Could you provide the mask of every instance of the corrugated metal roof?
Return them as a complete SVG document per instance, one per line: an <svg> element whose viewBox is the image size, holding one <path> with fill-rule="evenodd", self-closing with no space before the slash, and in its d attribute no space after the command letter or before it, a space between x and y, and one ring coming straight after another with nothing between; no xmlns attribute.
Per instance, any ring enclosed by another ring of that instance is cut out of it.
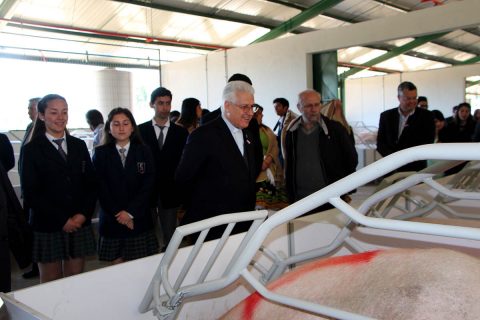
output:
<svg viewBox="0 0 480 320"><path fill-rule="evenodd" d="M0 53L31 55L47 59L51 57L71 59L98 59L104 61L116 61L157 67L160 59L164 63L193 57L217 48L245 46L285 21L294 17L319 1L304 0L287 1L245 0L174 0L164 1L156 0L146 1L68 0L17 0L3 17L3 22L0 26L0 44L3 48ZM480 54L480 28L476 27L469 30L457 30L404 54L380 63L374 67L401 71L437 68L474 58ZM429 8L441 2L446 3L460 0L427 1L417 0L384 1L376 0L344 0L308 21L284 36L320 29L329 29L352 23L392 16L415 10ZM347 48L339 51L338 60L343 63L361 64L414 39L398 39L370 47ZM364 71L354 76L368 73ZM37 39L31 36L43 37Z"/></svg>

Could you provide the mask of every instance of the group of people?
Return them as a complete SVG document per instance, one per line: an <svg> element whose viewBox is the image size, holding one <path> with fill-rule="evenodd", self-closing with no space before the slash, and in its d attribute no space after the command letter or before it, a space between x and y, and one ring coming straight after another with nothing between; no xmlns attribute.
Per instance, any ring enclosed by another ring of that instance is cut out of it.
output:
<svg viewBox="0 0 480 320"><path fill-rule="evenodd" d="M65 98L57 94L50 94L36 100L37 117L26 134L19 164L23 203L28 212L33 235L32 261L38 263L41 283L83 272L86 257L97 253L100 260L118 263L158 253L159 247L154 226L157 219L162 229L163 245L167 245L179 222L176 217L181 205L185 211L181 225L224 214L255 210L260 187L267 181L278 188L285 184L289 202L299 200L354 171L357 163L357 153L345 127L321 115L321 95L313 90L305 90L298 95L298 108L300 116L289 110L288 101L282 98L274 100L274 106L280 118L276 134L262 123L262 107L254 103L254 91L250 78L236 73L223 88L223 103L220 108L202 117L200 102L194 98L185 99L182 106L182 112L175 123L170 118L172 92L161 86L152 92L150 102L154 117L138 126L129 108L116 108L111 110L104 125L102 116L93 111L87 112L87 121L94 132L95 149L91 157L84 142L70 135L67 129L68 105ZM99 206L99 239L96 243L91 221L98 200ZM223 231L220 227L209 232L208 239L220 237ZM246 223L237 225L233 232L243 232L250 226Z"/></svg>
<svg viewBox="0 0 480 320"><path fill-rule="evenodd" d="M445 118L440 110L436 110L428 111L428 99L425 97L417 97L417 87L411 82L405 81L400 84L397 89L397 94L399 102L399 107L384 111L380 116L379 127L377 138L377 151L384 157L389 155L397 151L416 146L433 143L460 142L476 142L480 141L480 122L474 119L471 113L471 107L469 103L463 102L453 108L453 114L450 118ZM423 169L427 166L427 161L422 160L410 163L401 167L396 171L419 171ZM445 173L450 174L457 172L463 167L461 165Z"/></svg>
<svg viewBox="0 0 480 320"><path fill-rule="evenodd" d="M272 102L279 119L273 130L263 123L263 107L255 103L253 83L246 75L234 74L223 89L223 105L203 117L200 101L194 98L184 99L179 118L174 122L171 117L172 92L162 86L151 93L150 103L154 116L138 126L129 108L116 108L111 110L105 123L100 112L91 109L86 115L87 121L94 134L94 151L91 157L84 142L67 133L68 105L64 97L53 93L30 101L32 124L27 129L20 153L19 167L24 208L29 212L29 222L33 230L33 248L31 257L39 266L41 283L82 272L86 257L97 253L100 260L118 263L158 253L160 247L154 227L158 222L163 236L161 243L167 245L179 223L178 213L181 206L185 211L180 223L185 224L224 214L255 210L260 202L265 204L269 195L285 191L289 203L293 203L354 172L358 161L352 131L343 115L340 101L336 100L322 107L321 94L312 89L298 93L297 114L290 109L288 100L278 97ZM443 140L435 130L437 114L417 105L417 89L412 82L402 82L398 88L399 107L381 113L378 137L378 151L384 156L409 147ZM468 127L471 119L469 105L464 103L458 106L457 114L446 127ZM95 241L91 220L97 201L99 205L99 240ZM14 159L2 151L1 168L4 173L13 167ZM401 170L421 170L426 164L421 161L405 165ZM207 239L219 238L224 232L222 228L212 228ZM237 225L232 232L243 232L250 226L246 223ZM0 143L5 144L4 137L0 135Z"/></svg>

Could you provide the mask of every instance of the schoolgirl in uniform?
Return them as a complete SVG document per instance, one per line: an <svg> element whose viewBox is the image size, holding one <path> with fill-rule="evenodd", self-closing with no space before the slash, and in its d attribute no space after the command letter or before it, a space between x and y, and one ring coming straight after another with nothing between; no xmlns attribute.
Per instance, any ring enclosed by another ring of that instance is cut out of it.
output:
<svg viewBox="0 0 480 320"><path fill-rule="evenodd" d="M80 273L84 270L85 257L95 254L95 242L91 225L91 220L96 200L96 180L91 160L85 143L81 140L69 135L66 129L68 118L68 106L64 97L56 94L49 94L41 99L38 104L38 118L34 126L31 141L24 146L23 168L21 178L25 202L29 203L30 209L30 217L34 232L33 261L38 262L40 273L40 282L45 282Z"/></svg>
<svg viewBox="0 0 480 320"><path fill-rule="evenodd" d="M101 209L99 219L99 232L100 236L98 250L100 260L109 261L114 264L158 253L158 243L154 232L152 219L149 208L149 201L154 183L154 166L153 157L150 150L141 140L136 123L130 111L124 108L116 108L111 111L105 124L103 145L97 147L93 159L99 181L99 197Z"/></svg>

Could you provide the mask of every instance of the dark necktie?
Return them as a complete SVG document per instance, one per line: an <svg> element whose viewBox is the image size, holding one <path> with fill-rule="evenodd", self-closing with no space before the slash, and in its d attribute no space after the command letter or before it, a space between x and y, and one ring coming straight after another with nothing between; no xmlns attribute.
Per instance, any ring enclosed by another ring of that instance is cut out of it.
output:
<svg viewBox="0 0 480 320"><path fill-rule="evenodd" d="M160 150L162 150L164 141L164 137L163 130L165 126L161 126L156 124L156 125L160 130L160 132L158 138L158 145Z"/></svg>
<svg viewBox="0 0 480 320"><path fill-rule="evenodd" d="M249 166L247 151L247 145L249 142L248 137L245 133L244 140L243 151L243 155L244 161L247 167Z"/></svg>
<svg viewBox="0 0 480 320"><path fill-rule="evenodd" d="M65 139L61 138L59 139L54 139L53 142L58 145L58 151L61 157L66 161L67 159L67 155L62 147L62 144L64 140Z"/></svg>
<svg viewBox="0 0 480 320"><path fill-rule="evenodd" d="M277 134L277 136L280 136L283 128L283 122L282 120L284 119L282 119L278 121L274 128L274 131L278 129Z"/></svg>
<svg viewBox="0 0 480 320"><path fill-rule="evenodd" d="M125 151L126 153L126 149L124 148L120 148L119 150L121 161L124 168L125 166L126 158Z"/></svg>

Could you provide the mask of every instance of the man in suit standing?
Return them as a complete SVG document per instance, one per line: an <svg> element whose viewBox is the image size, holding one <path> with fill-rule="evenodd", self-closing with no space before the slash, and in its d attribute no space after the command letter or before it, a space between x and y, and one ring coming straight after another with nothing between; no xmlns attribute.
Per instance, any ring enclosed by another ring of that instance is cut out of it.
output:
<svg viewBox="0 0 480 320"><path fill-rule="evenodd" d="M243 81L233 81L226 84L223 93L223 104L221 108L221 116L210 122L198 128L190 134L177 170L175 178L185 197L187 208L182 224L194 222L223 214L255 210L255 181L259 171L255 163L255 147L252 139L253 135L247 128L254 114L254 91L251 85ZM209 232L208 239L218 238L222 235L222 230L214 228ZM235 228L235 232L242 232L248 228L248 223Z"/></svg>
<svg viewBox="0 0 480 320"><path fill-rule="evenodd" d="M37 118L37 107L38 103L41 99L40 97L37 97L29 99L28 110L28 115L31 120L27 127L23 138L21 144L18 162L18 167L17 165L19 175L21 175L23 166L23 150L24 145L30 141L32 135L33 127ZM28 279L33 278L39 276L39 272L37 264L33 262L32 266L32 270L26 272L22 274L22 278ZM28 205L24 200L22 205L27 216L29 211ZM22 192L22 198L23 196L23 190Z"/></svg>
<svg viewBox="0 0 480 320"><path fill-rule="evenodd" d="M279 149L279 157L281 165L284 166L284 159L283 152L284 147L282 144L284 143L286 134L286 129L292 121L298 117L298 115L289 109L289 103L287 99L283 98L275 98L273 101L274 107L276 112L279 117L278 121L274 127L273 131L276 132Z"/></svg>
<svg viewBox="0 0 480 320"><path fill-rule="evenodd" d="M41 98L39 97L35 97L37 98L33 98L29 99L28 110L28 115L31 120L31 121L28 125L25 131L25 133L21 143L20 152L18 162L18 170L20 175L21 173L23 157L23 146L30 141L33 127L37 117L37 105Z"/></svg>
<svg viewBox="0 0 480 320"><path fill-rule="evenodd" d="M399 107L385 111L380 115L380 119L377 140L377 151L384 157L400 150L420 145L433 143L435 135L435 126L432 113L428 110L417 107L417 88L413 83L405 81L398 86L398 93ZM424 169L427 165L426 160L412 162L399 168L396 171L418 171Z"/></svg>
<svg viewBox="0 0 480 320"><path fill-rule="evenodd" d="M159 87L152 92L150 102L150 106L154 111L154 118L138 126L144 142L151 148L154 157L156 173L154 192L152 196L152 206L158 214L163 235L163 246L167 246L177 226L177 211L180 205L180 196L174 181L174 175L178 164L188 135L188 131L181 127L170 121L170 117L172 94L169 90L163 87Z"/></svg>

